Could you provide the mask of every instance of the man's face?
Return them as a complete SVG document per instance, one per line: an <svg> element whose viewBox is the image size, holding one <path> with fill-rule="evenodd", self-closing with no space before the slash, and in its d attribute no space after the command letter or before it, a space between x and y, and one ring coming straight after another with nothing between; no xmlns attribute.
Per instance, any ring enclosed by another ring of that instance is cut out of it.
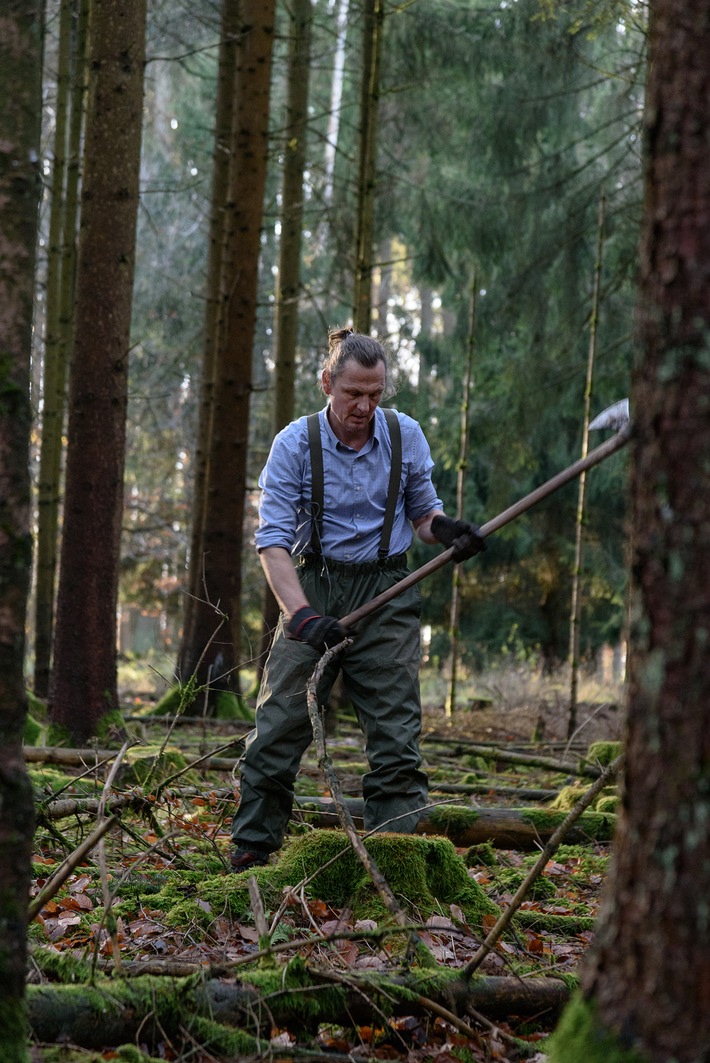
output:
<svg viewBox="0 0 710 1063"><path fill-rule="evenodd" d="M330 397L330 411L332 427L336 434L345 441L345 437L369 437L371 421L384 393L386 374L385 364L379 361L376 366L369 368L363 367L355 360L351 358L345 362L341 371L332 383L329 373L324 370L322 376L322 384L325 394Z"/></svg>

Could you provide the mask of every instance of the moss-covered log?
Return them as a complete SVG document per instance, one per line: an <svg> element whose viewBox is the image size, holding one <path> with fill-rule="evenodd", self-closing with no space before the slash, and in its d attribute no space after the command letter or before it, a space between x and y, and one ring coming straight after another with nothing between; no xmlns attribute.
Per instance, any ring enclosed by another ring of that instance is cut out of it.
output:
<svg viewBox="0 0 710 1063"><path fill-rule="evenodd" d="M214 1047L228 1039L245 1054L255 1051L257 1037L268 1037L272 1022L293 1031L314 1031L321 1022L349 1027L365 1024L381 1025L381 1015L423 1014L426 1010L425 1000L431 1000L464 1017L470 1008L493 1017L556 1014L570 997L565 982L551 978L519 979L508 977L482 977L466 984L452 971L384 975L380 973L357 979L350 973L347 984L334 983L332 975L321 977L298 958L285 967L251 972L240 983L202 975L185 979L145 977L125 981L102 979L93 987L78 985L28 986L28 1015L33 1038L48 1043L67 1040L87 1048L101 1048L133 1040L140 1030L141 1040L149 1044L166 1036L179 1041L185 1029L200 1037L205 1048ZM205 1040L205 1020L212 1021L212 1040Z"/></svg>
<svg viewBox="0 0 710 1063"><path fill-rule="evenodd" d="M418 834L447 836L457 847L470 846L489 841L498 848L533 849L546 842L566 817L566 811L535 808L507 809L483 808L470 808L454 805L441 805L420 820L417 829ZM582 815L565 839L565 843L574 844L611 841L616 817L611 813L589 812ZM333 802L328 799L307 798L298 800L297 806L301 815L313 826L327 827L337 823L337 813ZM361 825L363 805L360 799L350 799L347 804L355 821Z"/></svg>

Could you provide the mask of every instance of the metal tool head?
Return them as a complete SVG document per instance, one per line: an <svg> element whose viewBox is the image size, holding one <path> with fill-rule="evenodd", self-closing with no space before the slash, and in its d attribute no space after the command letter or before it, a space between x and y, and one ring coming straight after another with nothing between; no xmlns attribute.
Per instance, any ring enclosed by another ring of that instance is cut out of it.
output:
<svg viewBox="0 0 710 1063"><path fill-rule="evenodd" d="M606 429L621 430L629 424L630 417L629 408L629 400L626 398L616 402L597 415L589 424L589 430Z"/></svg>

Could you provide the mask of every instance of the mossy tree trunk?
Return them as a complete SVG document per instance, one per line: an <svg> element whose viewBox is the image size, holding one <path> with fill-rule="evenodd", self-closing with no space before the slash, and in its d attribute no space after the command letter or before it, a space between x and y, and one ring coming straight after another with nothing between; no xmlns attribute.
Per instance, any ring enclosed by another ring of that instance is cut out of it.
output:
<svg viewBox="0 0 710 1063"><path fill-rule="evenodd" d="M708 175L710 171L710 10L704 0L659 0L651 6L649 71L646 116L647 154L639 316L642 351L634 382L633 411L636 433L632 476L634 612L630 659L625 791L612 871L596 939L583 973L583 1000L594 1023L624 1047L655 1063L689 1063L710 1058L710 920L707 913L710 890L710 674L707 645L710 624L710 308L708 293L710 258ZM591 1059L589 1039L574 1033L582 1027L578 1014L558 1031L555 1060L575 1063Z"/></svg>
<svg viewBox="0 0 710 1063"><path fill-rule="evenodd" d="M53 688L50 700L50 719L78 743L97 733L104 715L117 707L116 650L116 614L123 488L128 363L139 180L145 47L146 0L94 0L89 29L89 92L86 122L72 368L70 385L65 499L58 593Z"/></svg>
<svg viewBox="0 0 710 1063"><path fill-rule="evenodd" d="M29 394L35 254L41 181L39 173L43 4L35 0L8 0L0 15L0 97L3 101L2 135L0 139L0 400L0 1042L5 1063L20 1063L27 1058L23 1004L26 956L26 930L33 829L33 801L21 748L26 709L23 668L25 643L24 637L31 556L29 453L31 414Z"/></svg>

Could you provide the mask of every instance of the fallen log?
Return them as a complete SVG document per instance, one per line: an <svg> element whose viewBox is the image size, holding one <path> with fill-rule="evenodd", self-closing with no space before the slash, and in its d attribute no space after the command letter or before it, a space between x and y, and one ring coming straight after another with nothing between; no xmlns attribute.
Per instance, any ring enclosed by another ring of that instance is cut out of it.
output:
<svg viewBox="0 0 710 1063"><path fill-rule="evenodd" d="M469 1008L492 1017L541 1015L554 1019L570 996L565 982L552 978L477 977L468 984L457 977L457 972L427 973L426 981L414 974L396 976L379 973L357 978L357 972L348 972L347 981L334 985L332 972L320 974L297 959L285 967L260 971L242 981L222 980L203 973L187 978L144 976L128 980L101 978L95 986L46 984L26 986L27 1014L33 1039L46 1043L69 1042L88 1049L103 1049L139 1038L150 1045L167 1037L178 1041L183 1031L192 1029L195 1019L208 1019L254 1038L269 1034L272 1023L296 1033L325 1021L348 1028L363 1024L382 1025L382 1012L392 1015L424 1014L427 1010L420 994L463 1017ZM311 1006L304 1007L304 997L311 996Z"/></svg>
<svg viewBox="0 0 710 1063"><path fill-rule="evenodd" d="M449 745L456 754L472 754L480 756L488 761L516 764L544 768L562 774L574 776L585 775L596 779L602 772L596 765L567 761L541 755L507 750L497 746L488 746L464 739L444 739L432 736L425 736L422 740L422 747L427 743L437 744L442 743Z"/></svg>
<svg viewBox="0 0 710 1063"><path fill-rule="evenodd" d="M22 751L26 763L42 763L74 768L74 767L85 768L97 767L113 760L118 756L119 750L106 750L86 748L40 747L25 746ZM210 756L202 757L186 758L186 768L199 767L205 770L224 772L236 771L239 763L237 759ZM238 747L242 742L242 738L235 738L232 744Z"/></svg>
<svg viewBox="0 0 710 1063"><path fill-rule="evenodd" d="M474 808L458 805L440 805L426 812L417 826L417 834L447 836L457 847L472 846L488 841L498 848L531 850L547 842L566 817L567 812L537 808ZM569 844L584 844L592 842L607 842L611 840L615 824L614 813L588 812L582 815L564 840ZM298 798L295 805L296 815L315 827L331 827L339 825L334 802L327 798ZM357 826L362 827L363 803L361 799L346 799L347 806Z"/></svg>

